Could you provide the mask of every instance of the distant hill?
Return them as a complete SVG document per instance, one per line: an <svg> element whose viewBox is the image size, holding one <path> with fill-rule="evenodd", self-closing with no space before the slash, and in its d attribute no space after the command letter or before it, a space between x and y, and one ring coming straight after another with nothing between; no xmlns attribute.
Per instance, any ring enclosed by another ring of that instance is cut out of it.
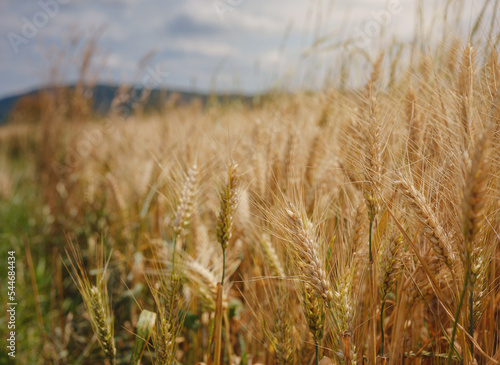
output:
<svg viewBox="0 0 500 365"><path fill-rule="evenodd" d="M143 104L146 110L159 110L167 101L175 99L175 104L186 104L198 99L204 105L210 98L210 94L178 90L156 89L152 89ZM99 84L90 89L92 97L93 107L94 112L99 115L104 115L110 110L111 104L120 86L103 84ZM0 99L0 125L7 122L10 114L18 101L24 98L35 97L41 93L46 92L50 92L52 88L41 88L32 91ZM253 96L245 96L234 94L216 94L217 99L229 101L238 99L244 102L252 102ZM130 90L130 94L124 106L130 108L132 103L139 100L140 96L143 95L144 89L135 87ZM73 91L76 85L70 85L63 87Z"/></svg>

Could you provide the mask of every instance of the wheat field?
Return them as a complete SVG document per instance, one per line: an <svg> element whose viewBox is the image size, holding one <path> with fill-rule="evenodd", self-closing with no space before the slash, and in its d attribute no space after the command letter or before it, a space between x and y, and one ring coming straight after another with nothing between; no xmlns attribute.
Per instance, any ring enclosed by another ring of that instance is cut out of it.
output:
<svg viewBox="0 0 500 365"><path fill-rule="evenodd" d="M347 88L336 85L314 92L272 92L255 101L169 103L161 113L135 113L125 121L114 110L106 117L93 117L77 89L63 104L48 95L36 123L23 123L21 116L0 129L0 226L5 243L18 251L18 294L27 304L19 310L18 363L25 364L293 364L500 364L500 269L496 264L500 256L500 72L497 34L486 34L475 42L450 35L437 46L430 45L424 52L406 45L407 61L392 44L369 59L369 67L342 72L363 74L363 85Z"/></svg>

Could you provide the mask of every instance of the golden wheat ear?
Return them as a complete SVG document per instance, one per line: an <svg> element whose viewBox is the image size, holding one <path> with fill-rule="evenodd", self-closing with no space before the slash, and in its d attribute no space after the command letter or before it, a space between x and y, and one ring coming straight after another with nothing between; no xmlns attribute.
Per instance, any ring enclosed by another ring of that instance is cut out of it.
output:
<svg viewBox="0 0 500 365"><path fill-rule="evenodd" d="M173 223L173 230L176 237L181 235L184 229L188 226L190 222L194 204L194 199L198 177L198 169L195 163L188 171L187 176L183 185L182 190L180 194L179 203L175 215Z"/></svg>
<svg viewBox="0 0 500 365"><path fill-rule="evenodd" d="M217 239L221 245L224 251L228 244L232 234L233 223L235 214L239 200L239 177L237 170L238 165L235 163L231 163L228 169L228 173L227 182L220 194L220 210L217 223Z"/></svg>
<svg viewBox="0 0 500 365"><path fill-rule="evenodd" d="M296 345L295 338L293 333L294 327L291 321L291 316L289 312L290 308L288 294L284 291L280 290L281 297L278 299L276 315L274 320L273 333L273 345L275 352L276 360L276 364L279 365L293 364L295 360Z"/></svg>
<svg viewBox="0 0 500 365"><path fill-rule="evenodd" d="M319 246L316 240L316 236L309 221L305 221L300 212L293 203L288 201L283 214L285 233L288 237L292 245L288 246L292 249L297 260L297 265L300 272L304 277L310 287L307 291L308 293L312 288L318 296L322 298L327 306L331 303L333 296L325 271L323 262L318 251Z"/></svg>
<svg viewBox="0 0 500 365"><path fill-rule="evenodd" d="M400 174L395 182L400 189L405 199L423 226L423 231L424 235L432 245L432 247L439 259L449 267L453 273L453 268L452 266L454 259L452 255L450 242L436 215L436 214L422 193L418 191L411 181L406 177Z"/></svg>
<svg viewBox="0 0 500 365"><path fill-rule="evenodd" d="M113 317L110 304L108 299L107 284L107 265L104 261L104 254L103 241L97 249L97 261L98 265L97 270L96 284L91 284L84 266L83 259L79 247L73 242L69 240L69 252L66 248L66 254L69 261L69 267L65 266L69 272L81 295L86 309L89 315L92 328L106 357L112 364L116 364L116 350L114 336L114 330Z"/></svg>
<svg viewBox="0 0 500 365"><path fill-rule="evenodd" d="M265 262L269 267L271 274L276 277L282 279L286 277L285 271L283 267L277 252L271 241L270 236L266 233L262 233L259 238L259 242L262 249L263 254Z"/></svg>
<svg viewBox="0 0 500 365"><path fill-rule="evenodd" d="M146 276L146 280L153 298L155 306L156 321L150 334L155 352L153 363L155 365L169 365L174 363L177 350L177 339L182 328L187 310L187 308L182 291L182 286L185 269L184 262L181 260L174 266L170 260L170 269L167 270L167 262L163 261L161 254L171 258L170 251L163 252L158 250L154 251L154 274ZM147 314L144 319L151 318L152 314Z"/></svg>
<svg viewBox="0 0 500 365"><path fill-rule="evenodd" d="M394 232L390 238L384 242L379 252L378 260L379 282L380 291L382 300L385 300L386 297L392 290L400 271L401 264L400 260L401 252L400 250L403 244L403 238L399 232Z"/></svg>

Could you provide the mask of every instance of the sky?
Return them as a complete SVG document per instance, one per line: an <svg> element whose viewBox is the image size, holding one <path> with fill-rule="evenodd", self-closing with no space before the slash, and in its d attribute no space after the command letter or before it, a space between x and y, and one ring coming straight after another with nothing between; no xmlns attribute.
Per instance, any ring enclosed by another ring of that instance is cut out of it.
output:
<svg viewBox="0 0 500 365"><path fill-rule="evenodd" d="M96 37L96 54L92 61L92 73L89 77L108 83L132 83L138 85L205 92L214 90L253 93L268 89L279 84L294 88L321 87L326 77L339 71L339 55L345 52L374 50L395 37L401 41L413 40L417 15L416 0L176 0L0 0L0 98L33 89L54 81L72 82L76 80L86 42ZM423 0L421 12L428 38L439 42L443 30L453 22L451 15L444 19L446 1ZM457 0L462 2L462 23L465 28L471 27L471 21L481 10L483 1ZM436 19L439 26L429 29ZM70 43L76 36L80 41Z"/></svg>

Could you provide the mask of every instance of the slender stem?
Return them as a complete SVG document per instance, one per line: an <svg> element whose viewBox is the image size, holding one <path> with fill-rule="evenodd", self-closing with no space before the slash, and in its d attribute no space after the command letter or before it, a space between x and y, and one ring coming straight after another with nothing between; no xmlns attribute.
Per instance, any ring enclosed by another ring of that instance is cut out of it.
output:
<svg viewBox="0 0 500 365"><path fill-rule="evenodd" d="M452 356L455 349L454 346L454 342L458 326L458 322L460 314L464 301L469 281L470 272L470 268L468 268L465 277L465 281L463 289L460 298L458 307L455 315L454 322L451 339L450 342L450 351L448 355L447 365L450 365L452 360Z"/></svg>
<svg viewBox="0 0 500 365"><path fill-rule="evenodd" d="M227 348L228 356L228 364L232 364L232 351L230 339L230 326L229 322L228 313L229 312L225 311L223 317L225 328L225 336Z"/></svg>
<svg viewBox="0 0 500 365"><path fill-rule="evenodd" d="M319 345L317 339L315 342L315 364L318 365L319 365Z"/></svg>
<svg viewBox="0 0 500 365"><path fill-rule="evenodd" d="M225 277L226 263L226 251L224 247L223 250L223 269L222 273L221 286L223 286Z"/></svg>
<svg viewBox="0 0 500 365"><path fill-rule="evenodd" d="M381 335L381 356L384 356L384 328L383 321L384 313L384 309L386 301L386 299L384 298L381 305L380 321Z"/></svg>
<svg viewBox="0 0 500 365"><path fill-rule="evenodd" d="M175 264L176 250L177 240L177 236L178 235L174 234L173 239L173 245L172 262L172 275L174 272Z"/></svg>
<svg viewBox="0 0 500 365"><path fill-rule="evenodd" d="M221 365L222 340L222 321L223 317L222 308L222 287L221 283L217 283L217 298L215 318L214 333L215 348L214 359L214 365Z"/></svg>
<svg viewBox="0 0 500 365"><path fill-rule="evenodd" d="M371 355L373 363L375 363L377 355L376 342L376 320L375 316L376 312L375 301L376 294L375 293L375 287L374 272L373 267L374 265L372 247L372 237L373 223L374 219L371 217L369 224L369 271L371 291L372 301L372 312L370 317L370 321L371 325L370 325L372 341L372 346Z"/></svg>
<svg viewBox="0 0 500 365"><path fill-rule="evenodd" d="M369 261L370 263L373 262L372 245L372 233L373 219L371 219L369 223Z"/></svg>
<svg viewBox="0 0 500 365"><path fill-rule="evenodd" d="M471 286L470 290L469 303L469 335L470 335L472 339L474 335L474 324L473 322L474 320L473 315L474 317L473 304L473 291ZM473 359L474 357L474 345L471 338L470 343L471 358Z"/></svg>
<svg viewBox="0 0 500 365"><path fill-rule="evenodd" d="M218 354L217 351L217 342L216 345L216 361L213 365L220 365L220 362L217 362L218 359L220 361L221 344L222 338L221 339L222 333L222 319L223 315L222 310L222 298L223 294L222 293L225 275L226 259L226 250L223 246L223 259L222 276L220 284L218 284L218 293L216 313L216 318L218 329L218 334L216 338L218 341ZM227 331L226 336L229 332Z"/></svg>

